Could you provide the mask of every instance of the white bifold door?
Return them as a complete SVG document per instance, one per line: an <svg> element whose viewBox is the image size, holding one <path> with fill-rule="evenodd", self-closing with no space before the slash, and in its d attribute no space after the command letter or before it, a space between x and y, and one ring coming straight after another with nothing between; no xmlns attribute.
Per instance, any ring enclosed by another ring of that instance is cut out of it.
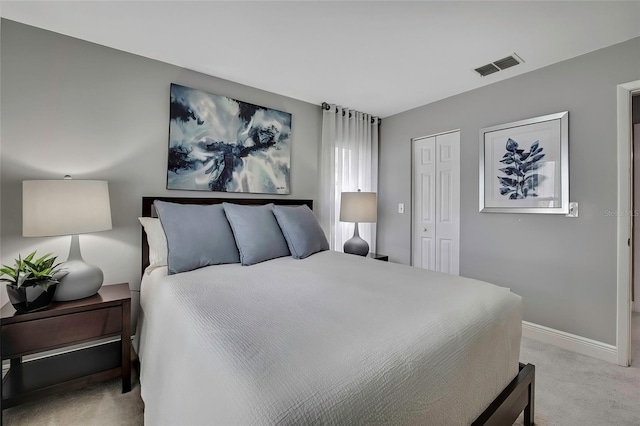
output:
<svg viewBox="0 0 640 426"><path fill-rule="evenodd" d="M458 275L459 273L460 173L460 131L413 139L413 148L412 243L412 266Z"/></svg>

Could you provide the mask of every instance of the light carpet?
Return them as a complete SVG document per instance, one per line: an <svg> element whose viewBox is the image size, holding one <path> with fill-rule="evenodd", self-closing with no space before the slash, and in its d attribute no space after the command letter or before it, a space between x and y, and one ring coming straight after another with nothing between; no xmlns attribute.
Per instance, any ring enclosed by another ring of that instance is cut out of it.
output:
<svg viewBox="0 0 640 426"><path fill-rule="evenodd" d="M568 351L527 338L522 338L521 362L536 364L536 426L590 425L599 426L613 425L620 426L640 426L640 364L626 368ZM54 426L71 425L112 425L135 426L143 424L143 403L140 397L140 388L137 382L130 393L121 394L121 381L115 380L45 398L4 410L4 425ZM640 332L640 315L634 316L635 330ZM523 425L521 416L515 425Z"/></svg>
<svg viewBox="0 0 640 426"><path fill-rule="evenodd" d="M3 410L3 425L46 426L86 426L90 425L101 426L134 426L143 425L143 415L144 405L140 396L140 386L135 375L132 391L122 394L122 382L120 378L88 386L78 390L70 391L36 400ZM131 372L135 374L135 368Z"/></svg>

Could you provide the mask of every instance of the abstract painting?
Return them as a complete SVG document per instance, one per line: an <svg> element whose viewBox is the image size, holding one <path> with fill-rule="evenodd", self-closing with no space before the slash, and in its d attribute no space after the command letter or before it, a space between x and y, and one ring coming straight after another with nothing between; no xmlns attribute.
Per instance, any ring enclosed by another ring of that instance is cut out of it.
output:
<svg viewBox="0 0 640 426"><path fill-rule="evenodd" d="M515 213L548 213L565 214L569 213L568 130L568 111L480 129L480 212Z"/></svg>
<svg viewBox="0 0 640 426"><path fill-rule="evenodd" d="M169 149L167 173L167 189L254 193L290 194L290 170L291 114L281 111L252 104L178 85L172 83L170 99Z"/></svg>

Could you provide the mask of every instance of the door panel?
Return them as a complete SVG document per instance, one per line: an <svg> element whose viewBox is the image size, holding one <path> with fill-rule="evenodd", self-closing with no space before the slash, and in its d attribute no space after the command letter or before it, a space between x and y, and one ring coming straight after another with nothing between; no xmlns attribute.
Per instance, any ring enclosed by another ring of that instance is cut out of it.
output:
<svg viewBox="0 0 640 426"><path fill-rule="evenodd" d="M435 264L435 254L434 239L429 237L421 237L421 258L419 264L421 268L426 269L434 270L436 265Z"/></svg>
<svg viewBox="0 0 640 426"><path fill-rule="evenodd" d="M446 273L455 273L453 269L452 260L454 258L453 247L454 245L452 241L447 239L438 239L438 252L439 256L438 267L438 271Z"/></svg>
<svg viewBox="0 0 640 426"><path fill-rule="evenodd" d="M439 187L438 196L439 196L437 204L439 210L438 223L451 223L453 218L452 205L452 194L450 193L452 184L452 180L451 171L441 171L439 174Z"/></svg>
<svg viewBox="0 0 640 426"><path fill-rule="evenodd" d="M422 205L421 212L423 225L430 224L434 224L435 203L434 205L435 192L434 189L435 183L433 174L429 172L424 172L421 176L420 194L422 195Z"/></svg>
<svg viewBox="0 0 640 426"><path fill-rule="evenodd" d="M414 177L413 212L414 224L413 265L427 269L433 269L435 265L435 237L436 201L435 150L435 137L416 140L414 144L413 158L414 164Z"/></svg>
<svg viewBox="0 0 640 426"><path fill-rule="evenodd" d="M459 271L459 227L460 191L459 146L460 136L459 131L436 136L436 148L439 160L436 166L438 172L437 197L438 207L435 220L436 226L436 239L439 243L436 253L436 260L440 271L457 275Z"/></svg>
<svg viewBox="0 0 640 426"><path fill-rule="evenodd" d="M459 145L460 137L459 131L445 134L417 139L413 139L413 210L412 229L413 253L412 260L414 266L454 274L459 274L460 167L459 163L460 149Z"/></svg>

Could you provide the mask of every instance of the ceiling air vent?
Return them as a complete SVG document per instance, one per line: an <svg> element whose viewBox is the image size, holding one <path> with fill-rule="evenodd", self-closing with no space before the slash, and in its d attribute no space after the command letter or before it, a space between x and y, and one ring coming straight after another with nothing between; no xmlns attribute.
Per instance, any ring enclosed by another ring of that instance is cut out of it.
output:
<svg viewBox="0 0 640 426"><path fill-rule="evenodd" d="M491 63L475 69L476 73L477 72L483 77L488 75L514 66L519 64L523 62L521 58L514 53L513 55L500 59Z"/></svg>
<svg viewBox="0 0 640 426"><path fill-rule="evenodd" d="M501 70L493 64L488 64L486 65L475 69L476 73L477 72L483 77L499 71Z"/></svg>
<svg viewBox="0 0 640 426"><path fill-rule="evenodd" d="M507 57L494 62L494 65L501 69L502 70L512 67L519 64L520 62L513 56L509 56Z"/></svg>

